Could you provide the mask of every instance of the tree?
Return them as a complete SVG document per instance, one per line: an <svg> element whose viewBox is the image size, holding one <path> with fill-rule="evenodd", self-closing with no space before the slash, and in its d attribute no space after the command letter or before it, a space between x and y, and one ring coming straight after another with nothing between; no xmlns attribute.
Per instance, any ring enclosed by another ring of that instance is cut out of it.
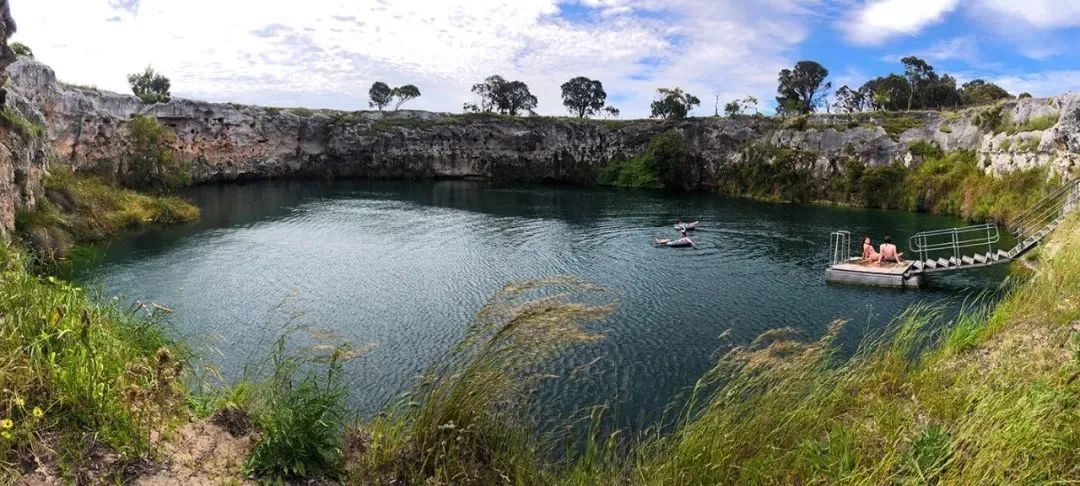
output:
<svg viewBox="0 0 1080 486"><path fill-rule="evenodd" d="M130 143L126 155L127 168L122 175L123 182L131 187L158 189L173 189L188 184L190 179L186 166L177 155L173 147L176 141L176 134L160 124L157 119L149 116L136 116L129 121L127 126Z"/></svg>
<svg viewBox="0 0 1080 486"><path fill-rule="evenodd" d="M814 111L831 87L831 82L824 82L830 72L818 63L813 61L804 60L797 63L793 69L784 69L778 74L777 102L785 111L804 114Z"/></svg>
<svg viewBox="0 0 1080 486"><path fill-rule="evenodd" d="M14 53L18 56L23 56L27 57L34 58L33 52L29 47L22 43L18 42L13 42L10 47Z"/></svg>
<svg viewBox="0 0 1080 486"><path fill-rule="evenodd" d="M143 103L150 104L161 102L168 102L170 99L170 83L169 79L154 72L152 68L148 66L143 73L132 74L128 76L129 83L133 92Z"/></svg>
<svg viewBox="0 0 1080 486"><path fill-rule="evenodd" d="M755 96L748 96L742 99L733 100L725 104L724 113L730 117L737 117L745 114L752 109L756 115L757 112L758 100Z"/></svg>
<svg viewBox="0 0 1080 486"><path fill-rule="evenodd" d="M620 110L612 105L607 105L602 110L604 114L605 119L609 118L613 118L615 119L619 118L620 114Z"/></svg>
<svg viewBox="0 0 1080 486"><path fill-rule="evenodd" d="M479 106L474 105L477 111L488 112L496 110L500 113L512 116L525 112L532 113L538 102L537 98L531 94L526 84L520 81L507 81L497 74L487 78L484 82L475 84L472 88L473 92L480 96L481 102Z"/></svg>
<svg viewBox="0 0 1080 486"><path fill-rule="evenodd" d="M394 110L397 111L400 107L400 106L406 102L421 96L420 90L414 85L409 84L394 88L391 92L391 97L396 99Z"/></svg>
<svg viewBox="0 0 1080 486"><path fill-rule="evenodd" d="M853 90L846 85L837 89L834 96L835 100L833 106L837 111L849 114L862 111L866 103L865 94L860 90Z"/></svg>
<svg viewBox="0 0 1080 486"><path fill-rule="evenodd" d="M859 90L863 95L872 109L884 111L897 111L903 109L910 95L910 85L904 77L894 74L888 76L876 78L866 82Z"/></svg>
<svg viewBox="0 0 1080 486"><path fill-rule="evenodd" d="M607 95L600 81L578 76L561 85L563 104L570 112L581 118L597 114L604 107Z"/></svg>
<svg viewBox="0 0 1080 486"><path fill-rule="evenodd" d="M369 90L369 107L377 108L380 111L391 102L395 92L385 83L381 81L374 82Z"/></svg>
<svg viewBox="0 0 1080 486"><path fill-rule="evenodd" d="M914 56L908 56L901 59L901 63L905 66L904 76L910 87L908 95L907 106L909 112L912 108L914 99L916 95L926 84L937 80L937 76L932 66L925 62L925 61Z"/></svg>
<svg viewBox="0 0 1080 486"><path fill-rule="evenodd" d="M682 92L681 88L676 87L672 89L662 88L658 88L658 98L651 103L651 116L654 117L668 119L684 119L692 109L700 104L700 100L695 96L691 94Z"/></svg>
<svg viewBox="0 0 1080 486"><path fill-rule="evenodd" d="M989 83L981 79L975 79L963 85L961 91L966 104L988 104L1004 98L1011 98L1011 95L1004 89L992 83Z"/></svg>

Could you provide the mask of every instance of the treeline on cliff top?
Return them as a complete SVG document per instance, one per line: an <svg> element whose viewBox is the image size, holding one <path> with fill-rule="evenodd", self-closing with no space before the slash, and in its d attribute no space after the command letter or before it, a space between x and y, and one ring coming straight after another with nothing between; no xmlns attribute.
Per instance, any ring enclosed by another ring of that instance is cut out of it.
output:
<svg viewBox="0 0 1080 486"><path fill-rule="evenodd" d="M828 81L829 70L815 61L804 60L778 73L776 112L782 116L805 114L817 111L848 113L867 111L937 110L987 104L1013 97L1007 91L993 83L978 78L958 86L956 78L946 73L939 73L926 61L913 55L900 59L904 71L871 79L857 87L844 85L836 88ZM510 116L534 115L538 100L525 82L492 75L471 87L477 100L463 103L465 113L497 113ZM561 85L563 105L571 115L581 118L592 117L619 118L620 109L606 103L607 94L601 81L578 75ZM650 105L650 117L664 119L683 119L702 103L700 98L677 87L662 87ZM129 75L128 80L133 93L147 104L170 101L170 79L148 67L142 72ZM374 81L368 92L368 107L380 110L392 106L396 112L403 104L422 96L420 89L411 83L393 88L383 81ZM714 99L713 116L735 116L759 114L759 101L754 95L732 100L722 104L718 93ZM13 47L18 55L33 57L30 47L16 43ZM1018 97L1031 97L1026 92Z"/></svg>

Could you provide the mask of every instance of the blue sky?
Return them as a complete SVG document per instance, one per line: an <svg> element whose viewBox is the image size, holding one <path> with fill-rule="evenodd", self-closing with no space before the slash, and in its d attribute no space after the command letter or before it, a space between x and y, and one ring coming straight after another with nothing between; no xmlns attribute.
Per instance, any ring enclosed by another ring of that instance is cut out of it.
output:
<svg viewBox="0 0 1080 486"><path fill-rule="evenodd" d="M1015 94L1026 90L1039 97L1080 89L1080 52L1072 48L1080 42L1080 1L1046 0L768 0L748 1L726 0L307 0L303 2L260 0L10 0L18 28L14 39L30 45L40 60L53 66L63 81L126 92L125 76L149 64L172 78L174 95L210 100L269 105L365 109L367 89L373 81L418 85L424 95L405 107L455 112L474 99L468 88L491 73L525 81L540 100L540 114L564 114L558 87L570 77L584 75L601 80L624 117L645 117L656 88L678 86L700 97L703 103L693 114L712 114L715 96L722 102L752 94L766 102L766 112L774 97L777 71L802 59L814 59L829 68L834 85L859 85L870 77L900 71L899 57L915 54L963 81L981 77L998 83Z"/></svg>

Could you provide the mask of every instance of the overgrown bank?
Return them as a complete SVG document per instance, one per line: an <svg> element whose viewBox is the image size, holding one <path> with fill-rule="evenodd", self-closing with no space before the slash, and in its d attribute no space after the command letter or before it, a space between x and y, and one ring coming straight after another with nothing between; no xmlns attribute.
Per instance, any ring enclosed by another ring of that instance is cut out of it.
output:
<svg viewBox="0 0 1080 486"><path fill-rule="evenodd" d="M1007 221L1040 198L1060 181L1048 177L1048 169L1044 167L1013 171L999 175L988 174L980 168L974 151L945 152L931 142L913 142L907 148L916 160L910 167L896 162L886 165L867 165L854 155L854 148L848 147L848 155L824 164L819 153L775 146L767 142L744 143L738 162L718 170L716 180L700 183L727 195L796 203L821 202L872 208L918 211L955 215L977 221ZM695 185L685 169L694 165L695 154L680 133L672 131L654 137L641 155L615 160L600 168L597 180L603 186L679 189Z"/></svg>

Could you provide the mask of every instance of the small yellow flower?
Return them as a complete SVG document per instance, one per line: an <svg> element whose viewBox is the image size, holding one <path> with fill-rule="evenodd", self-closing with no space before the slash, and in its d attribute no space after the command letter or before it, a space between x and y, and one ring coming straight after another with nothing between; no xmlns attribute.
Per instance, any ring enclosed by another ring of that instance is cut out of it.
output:
<svg viewBox="0 0 1080 486"><path fill-rule="evenodd" d="M0 421L0 428L7 429L8 429L12 428L14 424L12 420L10 419L3 419L1 420Z"/></svg>
<svg viewBox="0 0 1080 486"><path fill-rule="evenodd" d="M14 404L17 406L22 407L26 404L24 399L20 397L16 397L14 400Z"/></svg>
<svg viewBox="0 0 1080 486"><path fill-rule="evenodd" d="M7 431L3 431L1 432L0 433L0 437L2 437L7 440L10 440L12 437L11 433Z"/></svg>
<svg viewBox="0 0 1080 486"><path fill-rule="evenodd" d="M44 414L42 410L38 407L34 407L32 411L32 413L33 417L37 418L41 418Z"/></svg>

